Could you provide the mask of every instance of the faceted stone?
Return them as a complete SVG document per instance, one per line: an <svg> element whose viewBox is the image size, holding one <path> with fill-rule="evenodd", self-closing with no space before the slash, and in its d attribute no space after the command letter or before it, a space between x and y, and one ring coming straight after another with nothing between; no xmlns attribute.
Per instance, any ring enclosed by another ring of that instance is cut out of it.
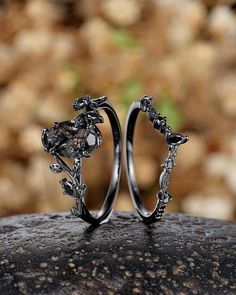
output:
<svg viewBox="0 0 236 295"><path fill-rule="evenodd" d="M62 186L64 193L65 194L69 195L70 196L74 196L74 187L73 183L65 178L63 178L60 182Z"/></svg>
<svg viewBox="0 0 236 295"><path fill-rule="evenodd" d="M51 164L50 166L50 170L54 173L58 173L62 172L62 169L60 165L56 163L57 164Z"/></svg>
<svg viewBox="0 0 236 295"><path fill-rule="evenodd" d="M94 125L89 128L82 127L81 129L74 121L64 121L66 122L56 123L54 127L50 129L45 129L42 136L42 142L47 152L70 158L89 157L94 148L98 147L101 143L101 134L98 128Z"/></svg>
<svg viewBox="0 0 236 295"><path fill-rule="evenodd" d="M186 142L187 140L187 138L186 137L179 134L171 134L171 135L167 137L167 142L170 144L174 145L178 145Z"/></svg>
<svg viewBox="0 0 236 295"><path fill-rule="evenodd" d="M89 134L87 137L87 139L86 139L89 146L94 146L96 143L96 136L94 134L90 133Z"/></svg>
<svg viewBox="0 0 236 295"><path fill-rule="evenodd" d="M159 129L160 127L161 121L159 119L155 119L153 123L155 124L153 125L155 129Z"/></svg>
<svg viewBox="0 0 236 295"><path fill-rule="evenodd" d="M146 96L144 96L140 101L140 107L142 111L146 112L147 108L149 108L152 104L152 97Z"/></svg>
<svg viewBox="0 0 236 295"><path fill-rule="evenodd" d="M159 191L156 195L159 200L160 200L163 205L169 203L172 199L171 195L168 194L168 192ZM165 209L165 206L163 206L163 209Z"/></svg>
<svg viewBox="0 0 236 295"><path fill-rule="evenodd" d="M166 164L167 169L172 169L174 166L174 161L171 159L169 159Z"/></svg>

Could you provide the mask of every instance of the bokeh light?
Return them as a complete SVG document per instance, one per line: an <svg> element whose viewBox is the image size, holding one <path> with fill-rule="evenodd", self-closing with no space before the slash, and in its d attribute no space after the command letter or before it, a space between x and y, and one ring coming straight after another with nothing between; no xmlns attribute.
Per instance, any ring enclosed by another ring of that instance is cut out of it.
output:
<svg viewBox="0 0 236 295"><path fill-rule="evenodd" d="M54 121L70 120L75 114L70 106L74 98L89 94L94 97L105 95L109 97L119 116L123 130L128 109L132 101L146 94L155 97L158 111L167 116L169 124L177 131L189 135L190 141L180 148L176 161L177 165L171 176L170 192L174 198L167 210L225 219L236 219L236 129L236 6L234 1L186 0L78 0L14 0L0 2L0 208L0 216L34 212L66 211L72 206L73 200L63 195L58 181L62 178L51 173L48 166L54 160L42 150L41 137L42 127L51 127ZM155 200L155 194L158 190L158 177L167 151L161 137L152 128L150 123L144 116L139 118L137 131L135 135L135 160L139 185L145 203L150 210ZM84 175L88 187L87 202L91 209L97 209L104 198L109 182L112 158L112 145L110 128L107 119L101 128L104 138L104 144L84 165ZM123 169L122 181L115 209L128 211L134 210L128 191L125 172Z"/></svg>

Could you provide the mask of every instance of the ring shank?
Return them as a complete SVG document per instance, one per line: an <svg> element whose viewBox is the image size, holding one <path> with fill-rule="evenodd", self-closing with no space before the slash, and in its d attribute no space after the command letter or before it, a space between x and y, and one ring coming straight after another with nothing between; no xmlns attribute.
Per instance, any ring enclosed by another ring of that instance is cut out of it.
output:
<svg viewBox="0 0 236 295"><path fill-rule="evenodd" d="M122 160L122 151L121 134L121 130L118 118L115 111L111 105L108 101L104 101L99 104L99 108L105 111L107 115L111 125L113 137L114 150L113 155L113 163L112 172L111 176L110 183L106 197L101 208L96 217L91 214L82 200L81 204L82 214L80 217L87 222L92 223L90 224L96 225L107 222L109 218L119 189L119 185L121 176Z"/></svg>
<svg viewBox="0 0 236 295"><path fill-rule="evenodd" d="M125 145L126 155L125 153L126 161L126 170L128 181L129 190L134 204L140 217L143 221L150 222L156 221L156 215L157 203L153 212L151 213L144 207L137 184L135 170L134 165L133 150L133 146L134 132L137 119L138 115L141 110L140 103L139 101L134 101L129 110L127 122L126 121Z"/></svg>

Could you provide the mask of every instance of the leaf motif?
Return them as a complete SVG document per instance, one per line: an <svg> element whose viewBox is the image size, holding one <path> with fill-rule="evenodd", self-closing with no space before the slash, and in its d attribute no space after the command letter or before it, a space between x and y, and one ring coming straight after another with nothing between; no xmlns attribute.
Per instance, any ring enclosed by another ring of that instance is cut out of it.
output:
<svg viewBox="0 0 236 295"><path fill-rule="evenodd" d="M160 186L161 190L166 191L168 187L169 183L169 176L170 176L168 172L166 170L162 172L160 178Z"/></svg>
<svg viewBox="0 0 236 295"><path fill-rule="evenodd" d="M51 171L54 173L61 173L63 169L62 168L59 164L55 163L56 164L52 164L49 166Z"/></svg>
<svg viewBox="0 0 236 295"><path fill-rule="evenodd" d="M61 180L60 183L61 184L63 189L63 193L74 197L74 184L70 181L65 178Z"/></svg>

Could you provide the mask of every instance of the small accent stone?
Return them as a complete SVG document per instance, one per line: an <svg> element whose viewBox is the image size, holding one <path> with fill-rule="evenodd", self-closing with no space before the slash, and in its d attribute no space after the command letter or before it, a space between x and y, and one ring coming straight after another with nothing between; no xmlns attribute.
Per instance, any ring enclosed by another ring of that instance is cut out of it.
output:
<svg viewBox="0 0 236 295"><path fill-rule="evenodd" d="M62 172L62 169L60 165L58 164L51 164L50 166L50 170L54 173L58 173Z"/></svg>
<svg viewBox="0 0 236 295"><path fill-rule="evenodd" d="M86 139L89 146L92 146L96 144L96 136L94 134L90 133L89 134Z"/></svg>

